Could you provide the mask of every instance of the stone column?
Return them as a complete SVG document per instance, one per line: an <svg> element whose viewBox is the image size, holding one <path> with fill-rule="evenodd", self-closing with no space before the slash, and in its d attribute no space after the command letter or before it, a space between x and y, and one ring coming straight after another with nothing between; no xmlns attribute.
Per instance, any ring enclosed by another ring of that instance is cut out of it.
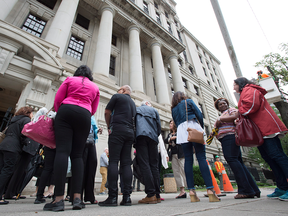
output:
<svg viewBox="0 0 288 216"><path fill-rule="evenodd" d="M176 53L172 52L171 53L168 58L169 59L170 67L172 76L172 80L175 93L176 92L178 91L185 92L185 90L183 84L181 73L179 69L178 58Z"/></svg>
<svg viewBox="0 0 288 216"><path fill-rule="evenodd" d="M113 22L113 18L115 14L113 9L109 6L107 5L102 8L101 11L102 12L97 41L96 46L96 50L93 68L93 73L95 73L103 75L107 77L109 77L109 72L110 60L111 50L112 30Z"/></svg>
<svg viewBox="0 0 288 216"><path fill-rule="evenodd" d="M156 89L157 99L160 104L170 104L168 89L168 88L166 80L165 72L162 55L161 52L161 46L160 42L154 39L150 42L150 46L152 51L152 57L154 73L155 83Z"/></svg>
<svg viewBox="0 0 288 216"><path fill-rule="evenodd" d="M143 83L142 66L141 51L139 34L140 28L136 25L132 25L128 28L129 36L129 63L130 81L130 85L133 91L138 91L143 92Z"/></svg>
<svg viewBox="0 0 288 216"><path fill-rule="evenodd" d="M71 28L75 15L78 6L79 0L62 0L62 1L56 13L45 39L46 40L59 47L59 49L58 54L62 57L65 51L65 48L70 35Z"/></svg>
<svg viewBox="0 0 288 216"><path fill-rule="evenodd" d="M0 6L1 4L0 11L0 20L5 20L5 19L13 8L15 4L16 4L18 0L0 0Z"/></svg>

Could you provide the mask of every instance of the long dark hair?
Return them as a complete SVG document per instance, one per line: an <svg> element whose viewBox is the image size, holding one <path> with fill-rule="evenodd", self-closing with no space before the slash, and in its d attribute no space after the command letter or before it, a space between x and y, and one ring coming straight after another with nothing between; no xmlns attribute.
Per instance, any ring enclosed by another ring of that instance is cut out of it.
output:
<svg viewBox="0 0 288 216"><path fill-rule="evenodd" d="M234 81L238 86L239 84L239 91L241 92L246 85L249 84L255 84L255 83L251 81L244 77L241 77L234 80Z"/></svg>
<svg viewBox="0 0 288 216"><path fill-rule="evenodd" d="M82 66L78 67L74 74L74 76L79 76L86 77L91 81L93 81L93 78L91 69L86 65L80 65Z"/></svg>
<svg viewBox="0 0 288 216"><path fill-rule="evenodd" d="M176 107L178 103L179 103L183 100L189 99L188 98L183 92L179 91L177 92L173 95L172 102L171 110L175 107Z"/></svg>

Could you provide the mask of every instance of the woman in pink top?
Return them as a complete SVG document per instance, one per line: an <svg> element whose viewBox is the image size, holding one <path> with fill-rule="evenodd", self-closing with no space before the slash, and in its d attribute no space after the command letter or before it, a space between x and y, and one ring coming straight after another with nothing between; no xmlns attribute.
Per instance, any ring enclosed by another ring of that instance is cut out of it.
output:
<svg viewBox="0 0 288 216"><path fill-rule="evenodd" d="M68 164L68 157L70 156L72 167L72 193L74 194L73 201L73 210L85 208L84 203L80 200L82 190L82 186L84 166L82 157L86 142L91 126L91 117L96 111L99 103L100 95L98 86L93 81L92 73L89 67L82 65L76 71L73 77L67 77L58 90L55 97L54 106L55 110L57 113L54 124L56 144L56 154L54 162L55 189L54 194L56 196L54 201L45 205L43 210L54 211L64 211L64 193L66 176Z"/></svg>

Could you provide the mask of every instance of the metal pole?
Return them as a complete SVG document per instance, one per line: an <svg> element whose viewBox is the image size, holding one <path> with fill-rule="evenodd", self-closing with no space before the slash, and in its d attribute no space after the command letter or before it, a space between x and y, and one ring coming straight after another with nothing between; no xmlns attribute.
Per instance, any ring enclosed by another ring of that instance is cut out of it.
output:
<svg viewBox="0 0 288 216"><path fill-rule="evenodd" d="M227 28L219 5L218 0L210 0L216 17L226 45L231 61L237 78L243 76L238 62L230 36Z"/></svg>

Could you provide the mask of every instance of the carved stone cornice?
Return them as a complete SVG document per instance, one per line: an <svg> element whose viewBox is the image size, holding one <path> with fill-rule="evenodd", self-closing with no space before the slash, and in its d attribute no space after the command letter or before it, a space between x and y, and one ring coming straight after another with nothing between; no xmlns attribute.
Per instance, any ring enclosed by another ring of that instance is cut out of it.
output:
<svg viewBox="0 0 288 216"><path fill-rule="evenodd" d="M34 57L32 64L32 71L33 71L35 75L39 75L53 81L59 79L59 78L62 73L62 68L59 67L46 61L35 56Z"/></svg>

